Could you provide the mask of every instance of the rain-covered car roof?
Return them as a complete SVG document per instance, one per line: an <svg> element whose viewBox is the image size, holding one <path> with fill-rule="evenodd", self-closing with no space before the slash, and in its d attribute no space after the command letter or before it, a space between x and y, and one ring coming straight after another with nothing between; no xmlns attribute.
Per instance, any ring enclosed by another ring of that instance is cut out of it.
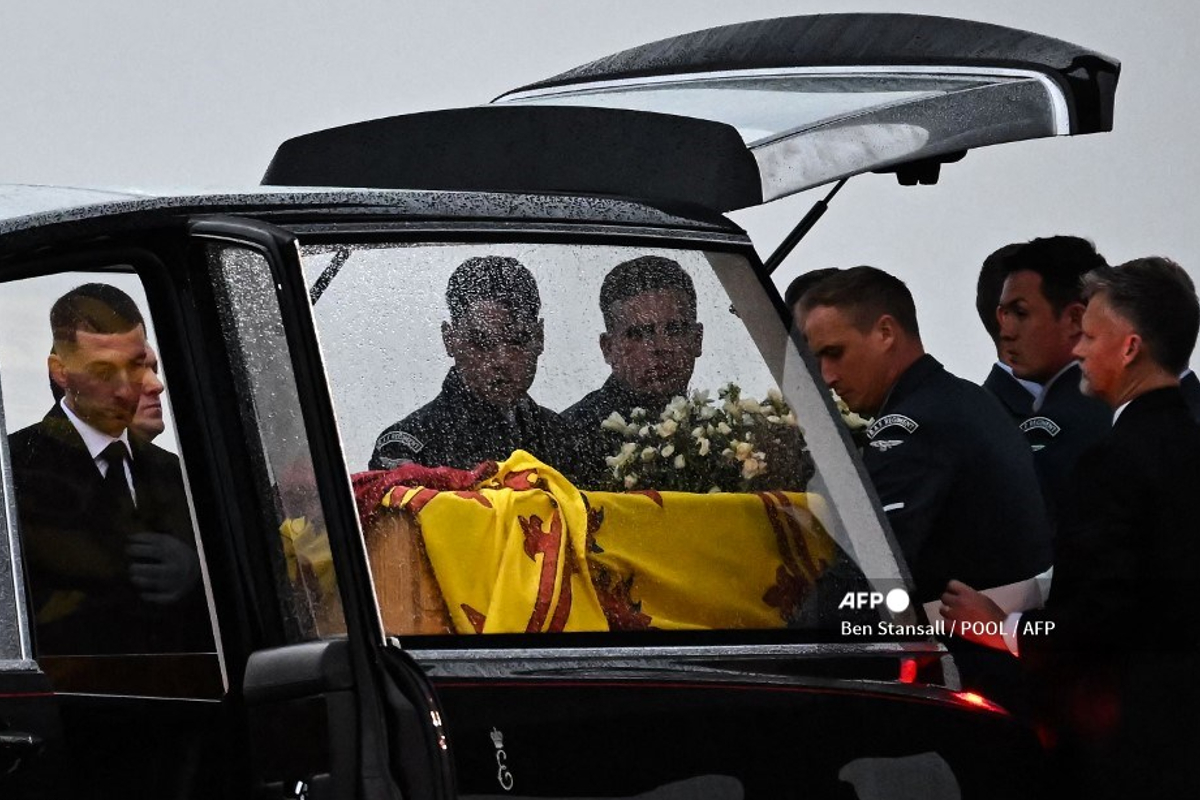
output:
<svg viewBox="0 0 1200 800"><path fill-rule="evenodd" d="M629 200L601 197L440 191L254 187L236 191L163 193L157 194L34 185L0 184L0 237L26 232L35 239L41 230L65 225L87 227L90 221L122 217L133 227L146 216L167 213L208 213L268 214L309 209L318 214L341 209L426 220L526 220L681 228L741 234L739 227L714 213L696 207L662 208Z"/></svg>

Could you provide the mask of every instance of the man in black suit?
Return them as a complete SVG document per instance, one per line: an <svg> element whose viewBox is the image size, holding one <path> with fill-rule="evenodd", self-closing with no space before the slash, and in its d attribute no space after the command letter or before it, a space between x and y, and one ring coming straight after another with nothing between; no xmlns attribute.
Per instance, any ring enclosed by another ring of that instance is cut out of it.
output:
<svg viewBox="0 0 1200 800"><path fill-rule="evenodd" d="M64 395L41 421L9 436L16 499L35 613L38 650L42 654L169 652L212 649L212 638L199 579L200 571L178 458L128 431L143 391L146 372L146 342L143 318L131 298L108 284L78 286L55 302L50 314L54 343L48 363L51 379Z"/></svg>
<svg viewBox="0 0 1200 800"><path fill-rule="evenodd" d="M1108 436L1080 459L1072 480L1073 498L1064 515L1057 542L1054 583L1044 609L1006 616L991 601L959 581L950 581L942 598L942 615L958 622L1004 624L1002 633L970 637L1020 657L1040 686L1035 701L1054 759L1057 796L1104 797L1200 797L1200 772L1193 763L1200 748L1200 619L1194 610L1200 590L1200 549L1195 502L1200 493L1200 428L1192 419L1179 386L1179 374L1187 364L1200 326L1200 309L1191 280L1179 266L1163 258L1148 258L1090 272L1083 283L1089 300L1076 353L1081 363L1085 390L1114 410L1114 424Z"/></svg>

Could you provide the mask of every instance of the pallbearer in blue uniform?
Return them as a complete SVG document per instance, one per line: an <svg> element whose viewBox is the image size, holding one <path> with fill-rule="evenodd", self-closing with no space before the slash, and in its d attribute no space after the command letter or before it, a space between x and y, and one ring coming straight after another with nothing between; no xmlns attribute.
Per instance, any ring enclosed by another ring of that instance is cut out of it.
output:
<svg viewBox="0 0 1200 800"><path fill-rule="evenodd" d="M470 469L485 460L504 460L516 449L525 449L550 464L561 464L560 452L566 439L566 428L556 413L537 404L528 394L544 344L539 290L530 271L511 257L485 256L467 259L452 272L445 292L451 320L442 324L442 338L447 353L454 361L439 394L429 403L383 431L378 437L369 465L371 469L389 469L409 463Z"/></svg>
<svg viewBox="0 0 1200 800"><path fill-rule="evenodd" d="M946 578L962 569L976 576L981 586L997 587L1030 581L1051 564L1050 537L1030 452L998 403L980 387L952 375L922 348L912 296L901 281L874 267L857 267L826 278L801 298L806 338L828 384L859 414L875 417L863 458L915 580L918 599L924 603L939 597Z"/></svg>
<svg viewBox="0 0 1200 800"><path fill-rule="evenodd" d="M1031 415L1033 401L1042 388L1037 383L1020 379L1014 376L1012 367L1004 361L1000 340L1000 328L997 311L1004 282L1003 259L1008 254L1019 248L1021 244L1009 244L991 253L984 261L977 281L976 294L976 309L982 323L996 349L997 358L982 386L998 399L1018 425Z"/></svg>
<svg viewBox="0 0 1200 800"><path fill-rule="evenodd" d="M914 580L917 601L930 605L940 594L946 580L960 571L974 575L980 586L991 588L1009 610L1036 607L1042 601L1036 578L1051 565L1050 533L1029 449L999 403L981 387L950 374L922 347L912 295L901 281L873 267L858 267L827 277L801 297L800 307L807 343L820 364L823 378L856 413L876 418L868 430L863 459ZM984 649L961 640L950 640L965 685L1018 712L1023 693L1017 666Z"/></svg>
<svg viewBox="0 0 1200 800"><path fill-rule="evenodd" d="M1031 447L1047 509L1053 523L1067 500L1068 478L1081 454L1107 434L1110 422L1109 410L1099 401L1080 392L1080 368L1072 352L1079 340L1084 306L1080 279L1089 271L1106 264L1089 241L1073 236L1058 236L1032 240L1007 251L1000 261L1004 279L997 315L1002 359L1011 366L1014 377L1042 385L1027 416L1018 425Z"/></svg>

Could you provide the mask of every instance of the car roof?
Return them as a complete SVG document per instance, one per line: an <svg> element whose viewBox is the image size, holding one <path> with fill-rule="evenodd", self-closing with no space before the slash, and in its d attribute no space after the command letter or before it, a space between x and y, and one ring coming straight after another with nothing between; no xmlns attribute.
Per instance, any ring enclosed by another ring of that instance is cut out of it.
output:
<svg viewBox="0 0 1200 800"><path fill-rule="evenodd" d="M697 229L723 233L743 233L738 226L721 216L698 207L663 207L617 198L552 194L319 188L303 187L252 187L231 191L145 193L129 190L114 190L20 184L0 184L0 237L68 224L85 226L118 217L138 218L186 213L270 214L353 210L427 220L569 222Z"/></svg>

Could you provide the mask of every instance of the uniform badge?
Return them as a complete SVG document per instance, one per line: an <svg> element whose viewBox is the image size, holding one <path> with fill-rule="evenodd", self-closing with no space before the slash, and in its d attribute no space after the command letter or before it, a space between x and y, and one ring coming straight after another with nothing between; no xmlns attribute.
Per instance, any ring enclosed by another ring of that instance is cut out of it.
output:
<svg viewBox="0 0 1200 800"><path fill-rule="evenodd" d="M381 436L377 443L377 449L380 449L390 444L396 443L402 445L413 453L418 453L423 450L425 445L412 434L402 430L395 430Z"/></svg>
<svg viewBox="0 0 1200 800"><path fill-rule="evenodd" d="M911 434L919 427L919 424L907 416L900 414L889 414L875 421L867 430L866 434L868 438L873 439L882 431L891 427L900 427Z"/></svg>
<svg viewBox="0 0 1200 800"><path fill-rule="evenodd" d="M869 442L870 446L884 452L892 448L900 445L904 443L904 440L874 440Z"/></svg>
<svg viewBox="0 0 1200 800"><path fill-rule="evenodd" d="M1019 428L1022 433L1029 433L1033 431L1043 431L1047 433L1051 436L1055 436L1061 431L1061 427L1048 417L1040 416L1028 418L1020 424Z"/></svg>

